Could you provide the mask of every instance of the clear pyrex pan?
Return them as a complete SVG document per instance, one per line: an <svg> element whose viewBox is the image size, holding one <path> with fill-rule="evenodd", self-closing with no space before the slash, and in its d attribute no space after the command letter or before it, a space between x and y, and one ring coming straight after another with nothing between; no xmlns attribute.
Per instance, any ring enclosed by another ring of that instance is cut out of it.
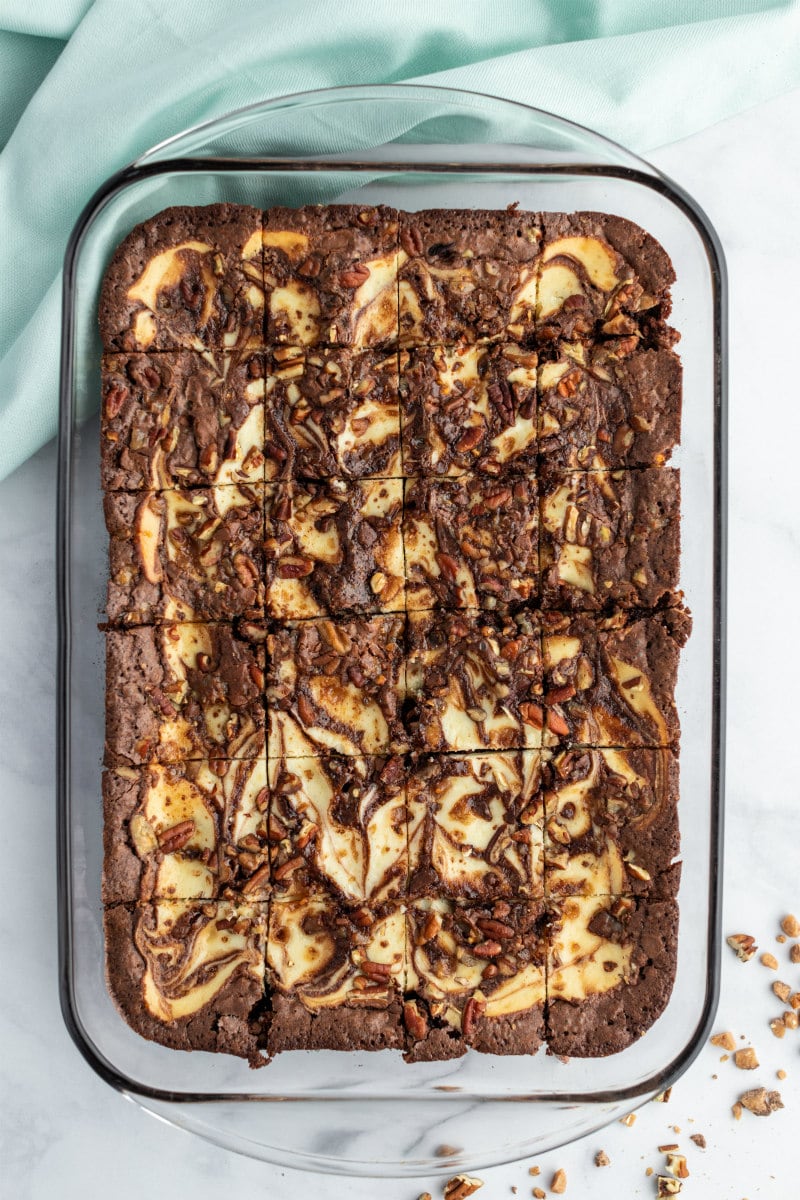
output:
<svg viewBox="0 0 800 1200"><path fill-rule="evenodd" d="M549 114L487 96L425 87L377 86L308 93L266 102L189 131L154 149L102 187L81 217L67 250L64 278L58 525L59 664L58 687L58 787L61 999L66 1023L84 1057L111 1085L172 1122L232 1149L271 1161L343 1173L413 1174L507 1161L550 1148L601 1126L668 1086L693 1061L715 1010L718 972L722 799L726 326L724 261L714 231L690 198L652 167L607 140ZM680 668L682 880L678 967L672 998L662 1018L630 1049L606 1059L506 1058L469 1053L456 1062L404 1064L399 1053L292 1052L258 1072L227 1056L173 1051L141 1039L119 1017L104 986L100 887L102 861L101 774L104 713L102 614L107 563L98 467L99 345L96 318L99 284L112 250L136 223L172 204L198 205L225 199L260 206L340 201L383 202L411 210L429 207L504 207L513 201L531 210L594 209L629 217L652 233L670 253L677 274L672 321L680 332L685 391L682 442L674 461L682 470L683 549L681 583L695 622ZM434 1154L441 1142L463 1149L446 1160Z"/></svg>

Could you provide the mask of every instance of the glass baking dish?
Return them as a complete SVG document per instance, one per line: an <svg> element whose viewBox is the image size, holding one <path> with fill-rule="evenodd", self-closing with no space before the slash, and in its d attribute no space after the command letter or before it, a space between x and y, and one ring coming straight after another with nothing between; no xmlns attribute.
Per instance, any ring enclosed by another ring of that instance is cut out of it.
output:
<svg viewBox="0 0 800 1200"><path fill-rule="evenodd" d="M64 276L58 523L59 646L57 799L59 828L60 984L64 1019L83 1056L107 1082L161 1117L231 1149L277 1163L339 1173L409 1175L490 1165L539 1153L598 1128L670 1085L693 1060L707 1033L717 999L722 818L726 305L725 263L714 231L691 199L652 167L609 141L547 113L487 96L426 87L374 86L299 94L243 109L163 143L108 181L83 212L67 249ZM683 440L674 462L683 469L683 587L694 617L694 632L684 652L677 691L682 724L682 909L677 976L667 1011L643 1038L623 1053L605 1059L503 1058L471 1053L454 1062L405 1065L398 1053L293 1052L257 1072L229 1056L172 1051L141 1039L119 1017L104 986L100 887L102 861L100 780L104 715L102 616L107 562L98 468L99 339L95 312L100 282L111 252L134 224L172 204L198 205L224 199L263 206L337 201L382 202L413 210L428 207L504 207L513 201L532 210L594 209L628 216L656 236L671 255L677 274L673 312L685 374ZM434 1153L441 1143L463 1148L445 1159Z"/></svg>

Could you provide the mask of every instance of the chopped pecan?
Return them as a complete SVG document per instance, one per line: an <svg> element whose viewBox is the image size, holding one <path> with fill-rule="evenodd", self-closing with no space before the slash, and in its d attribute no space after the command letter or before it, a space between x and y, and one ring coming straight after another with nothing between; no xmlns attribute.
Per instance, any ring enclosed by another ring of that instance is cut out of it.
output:
<svg viewBox="0 0 800 1200"><path fill-rule="evenodd" d="M465 1005L462 1015L462 1031L465 1037L469 1037L472 1033L478 1020L485 1010L485 1003L477 1000L471 996Z"/></svg>
<svg viewBox="0 0 800 1200"><path fill-rule="evenodd" d="M735 952L741 961L746 962L750 960L754 955L758 948L754 938L749 935L740 933L731 935L727 938L727 943Z"/></svg>
<svg viewBox="0 0 800 1200"><path fill-rule="evenodd" d="M158 837L159 848L165 853L173 853L186 845L195 832L195 822L191 820L186 820L176 824L163 832Z"/></svg>
<svg viewBox="0 0 800 1200"><path fill-rule="evenodd" d="M759 1087L747 1091L741 1095L738 1102L746 1109L755 1115L762 1116L769 1115L773 1112L784 1107L779 1092L775 1091L769 1091L764 1087Z"/></svg>
<svg viewBox="0 0 800 1200"><path fill-rule="evenodd" d="M464 1200L483 1186L483 1181L476 1177L471 1177L465 1174L459 1174L448 1180L444 1186L444 1200Z"/></svg>
<svg viewBox="0 0 800 1200"><path fill-rule="evenodd" d="M405 1002L403 1006L403 1016L405 1026L411 1036L416 1040L421 1040L426 1036L428 1029L427 1019L420 1010L418 1005L415 1001L411 1000Z"/></svg>
<svg viewBox="0 0 800 1200"><path fill-rule="evenodd" d="M340 285L345 288L358 288L369 279L370 273L368 268L360 264L355 264L346 271L340 273L339 278Z"/></svg>

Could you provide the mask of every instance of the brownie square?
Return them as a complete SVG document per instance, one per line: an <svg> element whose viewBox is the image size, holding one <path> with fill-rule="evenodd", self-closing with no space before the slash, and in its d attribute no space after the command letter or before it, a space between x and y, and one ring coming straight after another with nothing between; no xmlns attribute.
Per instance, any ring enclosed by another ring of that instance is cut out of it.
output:
<svg viewBox="0 0 800 1200"><path fill-rule="evenodd" d="M666 1007L674 982L677 954L678 912L676 901L628 897L566 896L553 904L550 920L548 966L547 1042L551 1053L579 1057L599 1057L619 1052L633 1043L650 1028Z"/></svg>
<svg viewBox="0 0 800 1200"><path fill-rule="evenodd" d="M545 883L548 896L645 894L658 898L669 898L678 887L680 872L672 866L680 847L677 808L679 790L677 754L669 749L607 749L577 748L557 753L544 767L544 837Z"/></svg>
<svg viewBox="0 0 800 1200"><path fill-rule="evenodd" d="M541 233L537 215L519 210L455 210L443 209L400 214L399 325L401 346L413 346L468 342L505 336L521 342L533 335L538 261Z"/></svg>
<svg viewBox="0 0 800 1200"><path fill-rule="evenodd" d="M671 346L675 333L664 324L671 310L670 288L676 277L667 252L651 235L626 218L594 212L542 213L544 233L536 303L536 335L540 346L556 339L610 340L621 353L628 353L639 346Z"/></svg>
<svg viewBox="0 0 800 1200"><path fill-rule="evenodd" d="M104 500L105 521L110 536L107 611L111 624L139 625L167 621L218 620L263 616L264 531L263 484L131 493L106 493Z"/></svg>
<svg viewBox="0 0 800 1200"><path fill-rule="evenodd" d="M404 474L409 476L424 475L457 477L474 470L496 477L505 472L534 471L537 461L536 397L537 393L537 353L510 342L503 343L421 347L400 354Z"/></svg>
<svg viewBox="0 0 800 1200"><path fill-rule="evenodd" d="M268 756L270 760L331 754L357 757L403 753L407 745L402 723L404 618L397 616L378 616L369 618L303 621L277 629L268 638L269 669L266 695L269 715Z"/></svg>
<svg viewBox="0 0 800 1200"><path fill-rule="evenodd" d="M296 481L268 487L266 505L266 607L269 615L280 620L309 618L327 614L397 612L405 609L403 549L401 523L403 500L402 479L356 481L332 480L324 482Z"/></svg>
<svg viewBox="0 0 800 1200"><path fill-rule="evenodd" d="M263 329L262 217L258 209L224 203L201 207L171 207L137 226L119 246L110 263L103 284L99 309L100 331L105 351L142 351L230 349L261 344Z"/></svg>
<svg viewBox="0 0 800 1200"><path fill-rule="evenodd" d="M544 723L540 619L536 613L520 612L511 617L471 610L452 612L436 610L409 613L408 622L408 644L406 674L406 725L413 749L441 752L534 747L542 745Z"/></svg>
<svg viewBox="0 0 800 1200"><path fill-rule="evenodd" d="M255 640L266 636L261 628L243 623L238 630L223 624L178 624L110 630L106 634L106 726L105 763L109 766L137 766L153 761L168 763L203 759L264 758L264 647Z"/></svg>
<svg viewBox="0 0 800 1200"><path fill-rule="evenodd" d="M284 346L275 348L268 357L266 420L267 479L297 478L322 479L337 477L348 479L401 477L400 422L398 391L398 360L396 352L358 351L346 348Z"/></svg>
<svg viewBox="0 0 800 1200"><path fill-rule="evenodd" d="M491 1054L533 1054L544 1041L546 918L543 902L498 902L482 905L458 905L446 899L429 898L415 901L407 909L408 961L404 1010L408 1061L427 1061L457 1057L469 1047Z"/></svg>
<svg viewBox="0 0 800 1200"><path fill-rule="evenodd" d="M512 897L541 897L544 893L542 826L545 812L541 788L541 754L538 750L476 754L425 755L414 762L407 784L410 873L409 889L412 895L449 898L464 903L482 902Z"/></svg>
<svg viewBox="0 0 800 1200"><path fill-rule="evenodd" d="M406 599L408 611L437 607L494 609L499 605L513 605L536 598L538 582L538 520L536 479L532 476L499 482L474 474L455 480L406 480L403 528L406 568Z"/></svg>
<svg viewBox="0 0 800 1200"><path fill-rule="evenodd" d="M101 480L104 490L147 491L192 486L262 482L264 478L264 362L261 354L197 353L188 351L158 354L117 354L104 356L102 365Z"/></svg>
<svg viewBox="0 0 800 1200"><path fill-rule="evenodd" d="M543 364L539 370L538 433L541 458L546 466L564 469L591 469L660 466L669 458L680 437L682 398L682 370L680 361L671 350L643 350L624 360L607 353L603 345L587 350L580 342L561 346L557 360Z"/></svg>
<svg viewBox="0 0 800 1200"><path fill-rule="evenodd" d="M322 345L368 347L396 344L398 323L397 291L398 231L396 210L383 206L333 205L267 209L264 215L264 260L267 312L266 336L268 345L318 346Z"/></svg>
<svg viewBox="0 0 800 1200"><path fill-rule="evenodd" d="M104 847L103 900L105 904L163 899L213 899L240 892L250 900L266 900L269 889L269 867L266 828L268 801L266 759L226 762L219 760L130 768L123 767L103 773Z"/></svg>
<svg viewBox="0 0 800 1200"><path fill-rule="evenodd" d="M540 476L540 550L542 604L546 607L595 611L613 605L628 607L653 607L663 602L675 602L680 560L680 475L671 468L649 468L635 471L543 472Z"/></svg>
<svg viewBox="0 0 800 1200"><path fill-rule="evenodd" d="M564 744L628 748L677 746L680 734L674 695L680 651L690 633L691 619L686 611L676 607L643 618L621 612L605 619L545 612L543 646L546 728Z"/></svg>
<svg viewBox="0 0 800 1200"><path fill-rule="evenodd" d="M399 757L343 757L327 755L307 758L273 759L269 762L270 810L269 833L271 844L275 896L295 895L314 890L326 889L346 904L375 903L407 893L408 852L405 769Z"/></svg>
<svg viewBox="0 0 800 1200"><path fill-rule="evenodd" d="M300 897L276 897L271 904L267 957L272 1012L268 1043L270 1053L300 1049L363 1050L402 1049L401 999L405 956L405 929L402 909L398 904L347 909L323 891Z"/></svg>
<svg viewBox="0 0 800 1200"><path fill-rule="evenodd" d="M118 1011L132 1029L145 1038L174 1049L230 1053L248 1059L252 1066L263 1065L267 1018L264 988L267 904L229 901L158 901L137 905L117 905L104 909L107 985Z"/></svg>

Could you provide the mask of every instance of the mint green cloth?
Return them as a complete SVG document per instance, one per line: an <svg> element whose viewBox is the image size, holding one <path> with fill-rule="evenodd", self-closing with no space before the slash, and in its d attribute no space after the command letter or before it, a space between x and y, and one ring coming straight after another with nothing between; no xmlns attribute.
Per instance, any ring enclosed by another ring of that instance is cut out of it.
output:
<svg viewBox="0 0 800 1200"><path fill-rule="evenodd" d="M108 176L157 142L187 126L270 96L341 84L415 81L487 92L544 108L596 129L638 151L673 141L745 108L800 85L800 2L794 0L396 0L93 0L0 0L0 479L10 472L56 432L61 268L67 237L87 199Z"/></svg>

